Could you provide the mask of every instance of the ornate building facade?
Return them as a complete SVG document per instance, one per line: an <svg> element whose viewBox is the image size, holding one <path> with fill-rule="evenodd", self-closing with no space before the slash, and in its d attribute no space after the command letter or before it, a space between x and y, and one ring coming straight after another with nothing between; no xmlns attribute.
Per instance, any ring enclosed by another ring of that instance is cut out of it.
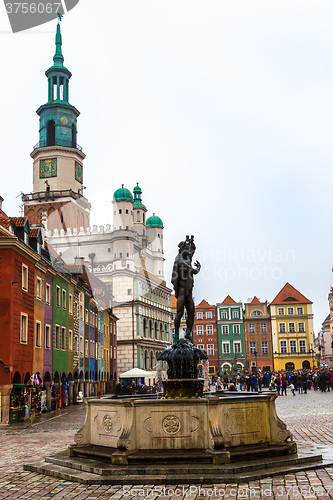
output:
<svg viewBox="0 0 333 500"><path fill-rule="evenodd" d="M83 263L94 275L105 283L113 298L113 310L118 319L118 373L133 367L137 367L154 370L158 353L171 342L171 291L166 285L164 277L163 221L154 214L147 218L147 208L142 202L142 191L137 183L132 192L123 186L115 191L113 198L113 222L104 226L90 226L90 204L83 194L83 161L85 156L77 142L77 119L80 113L69 101L69 80L72 75L64 65L60 27L58 22L56 37L56 47L53 66L46 71L48 82L48 102L36 110L40 118L39 140L31 155L33 159L33 193L23 195L24 211L31 224L44 224L46 241L69 266L74 265L77 258L83 259Z"/></svg>

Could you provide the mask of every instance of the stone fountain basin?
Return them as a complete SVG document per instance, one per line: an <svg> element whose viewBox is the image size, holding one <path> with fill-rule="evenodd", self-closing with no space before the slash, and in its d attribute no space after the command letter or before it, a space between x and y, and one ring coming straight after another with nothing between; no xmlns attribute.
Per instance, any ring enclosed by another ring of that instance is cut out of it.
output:
<svg viewBox="0 0 333 500"><path fill-rule="evenodd" d="M174 450L194 450L213 453L219 451L221 459L223 450L231 451L239 447L259 445L279 446L284 453L296 453L296 446L285 424L278 418L275 406L276 394L235 394L228 393L228 397L206 397L198 399L105 399L87 398L85 402L87 406L86 420L83 427L75 436L76 446L71 447L71 454L75 454L81 448L100 447L114 454L112 462L117 464L116 457L121 455L120 450L127 452L155 450L165 451Z"/></svg>

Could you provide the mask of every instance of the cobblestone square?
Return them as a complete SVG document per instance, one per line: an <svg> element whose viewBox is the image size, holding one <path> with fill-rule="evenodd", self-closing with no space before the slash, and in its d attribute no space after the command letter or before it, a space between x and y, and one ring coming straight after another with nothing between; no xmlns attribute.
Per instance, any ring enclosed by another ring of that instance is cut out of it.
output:
<svg viewBox="0 0 333 500"><path fill-rule="evenodd" d="M60 499L91 500L124 499L138 500L143 498L164 500L195 499L244 499L248 498L277 499L324 499L333 498L333 467L282 476L277 476L246 484L178 485L169 485L157 486L147 485L87 486L23 471L23 464L35 462L64 449L72 443L75 432L83 425L85 416L85 406L81 405L58 413L49 414L28 426L18 425L0 428L0 499ZM333 446L333 392L323 393L311 390L306 394L297 394L294 398L288 391L288 396L280 396L277 400L277 409L279 417L285 421L297 441L314 443Z"/></svg>

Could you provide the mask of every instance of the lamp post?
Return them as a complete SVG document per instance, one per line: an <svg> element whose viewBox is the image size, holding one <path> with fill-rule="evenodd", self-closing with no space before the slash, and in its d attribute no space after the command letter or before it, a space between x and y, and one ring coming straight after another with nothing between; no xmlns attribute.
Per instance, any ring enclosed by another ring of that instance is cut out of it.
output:
<svg viewBox="0 0 333 500"><path fill-rule="evenodd" d="M258 371L257 364L257 357L258 353L256 349L256 347L253 353L255 356L255 373L259 372Z"/></svg>

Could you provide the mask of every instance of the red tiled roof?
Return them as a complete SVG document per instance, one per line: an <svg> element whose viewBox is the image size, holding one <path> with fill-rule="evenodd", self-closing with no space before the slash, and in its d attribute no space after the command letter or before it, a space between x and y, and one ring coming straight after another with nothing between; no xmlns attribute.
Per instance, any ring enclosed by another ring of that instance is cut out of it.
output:
<svg viewBox="0 0 333 500"><path fill-rule="evenodd" d="M13 222L16 227L24 227L26 221L26 217L11 217L12 222Z"/></svg>
<svg viewBox="0 0 333 500"><path fill-rule="evenodd" d="M279 305L286 304L299 303L303 304L306 303L311 304L313 303L291 285L288 282L280 291L270 304L273 305L277 304Z"/></svg>
<svg viewBox="0 0 333 500"><path fill-rule="evenodd" d="M177 300L174 294L171 294L171 308L174 308L174 310L177 306Z"/></svg>
<svg viewBox="0 0 333 500"><path fill-rule="evenodd" d="M40 228L32 228L30 231L30 237L35 238L37 237L40 230Z"/></svg>
<svg viewBox="0 0 333 500"><path fill-rule="evenodd" d="M196 307L215 307L211 305L207 302L207 301L203 299Z"/></svg>
<svg viewBox="0 0 333 500"><path fill-rule="evenodd" d="M222 303L223 304L229 304L233 303L234 304L236 303L230 296L229 294L224 300Z"/></svg>
<svg viewBox="0 0 333 500"><path fill-rule="evenodd" d="M257 297L255 295L251 302L251 304L261 304L261 303Z"/></svg>

